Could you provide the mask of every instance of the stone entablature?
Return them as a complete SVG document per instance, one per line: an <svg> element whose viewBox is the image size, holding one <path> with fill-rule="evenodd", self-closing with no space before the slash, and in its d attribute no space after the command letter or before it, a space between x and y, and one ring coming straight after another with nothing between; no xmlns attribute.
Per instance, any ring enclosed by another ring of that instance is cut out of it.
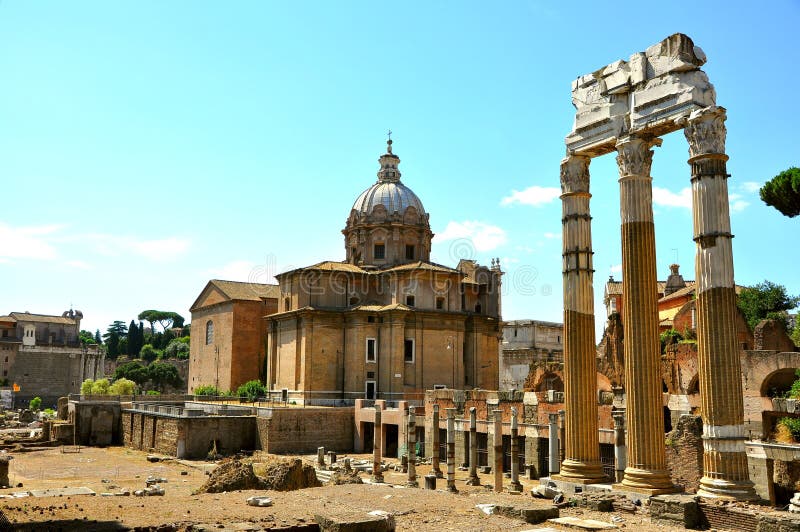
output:
<svg viewBox="0 0 800 532"><path fill-rule="evenodd" d="M705 53L687 36L677 33L644 51L633 54L628 61L619 60L593 72L579 77L572 84L572 100L577 112L572 130L566 140L568 152L580 155L596 156L615 151L617 141L625 135L658 136L683 128L676 120L689 115L693 111L715 105L715 91L706 74L700 68L706 61Z"/></svg>

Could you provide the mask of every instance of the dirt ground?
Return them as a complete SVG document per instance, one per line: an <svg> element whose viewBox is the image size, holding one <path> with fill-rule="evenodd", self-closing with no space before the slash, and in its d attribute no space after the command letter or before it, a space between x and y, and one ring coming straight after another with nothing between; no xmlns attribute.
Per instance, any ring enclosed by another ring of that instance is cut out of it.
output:
<svg viewBox="0 0 800 532"><path fill-rule="evenodd" d="M64 453L57 448L15 454L10 464L9 475L12 486L22 482L23 486L0 490L2 495L34 489L85 486L97 492L96 496L31 497L0 500L0 507L7 518L24 530L145 530L252 530L289 529L293 526L312 522L316 513L349 510L363 512L381 510L394 514L398 530L481 531L518 531L560 526L547 523L533 525L496 515L487 515L476 508L476 504L487 503L536 506L549 503L529 497L527 487L524 495L496 494L483 487L465 486L467 472L456 472L458 494L401 487L406 478L404 474L387 471L384 475L388 485L352 484L326 486L286 492L260 490L217 493L193 494L208 478L204 471L213 469L214 463L171 460L152 463L147 461L147 454L122 447L82 448L80 452ZM599 513L576 508L565 508L560 516L573 516L611 522L612 515L622 519L619 527L641 531L673 531L681 528L655 525L641 513ZM104 492L119 492L123 487L131 491L144 488L147 476L166 478L165 496L100 496ZM245 500L252 495L267 495L275 501L272 507L263 508L247 506ZM430 466L417 467L420 485ZM492 475L481 475L482 483L492 483ZM446 481L440 479L436 487L443 489ZM363 455L351 458L369 458Z"/></svg>

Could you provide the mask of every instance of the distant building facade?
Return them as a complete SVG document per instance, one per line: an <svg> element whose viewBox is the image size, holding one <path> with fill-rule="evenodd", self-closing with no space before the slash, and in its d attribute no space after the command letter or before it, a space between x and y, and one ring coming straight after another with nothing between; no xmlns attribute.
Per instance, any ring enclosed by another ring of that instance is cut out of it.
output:
<svg viewBox="0 0 800 532"><path fill-rule="evenodd" d="M59 397L72 393L79 393L82 382L86 379L97 379L103 376L105 353L96 345L82 345L79 338L80 324L83 314L79 311L69 310L59 316L18 312L13 312L6 316L0 316L0 362L2 369L2 379L7 385L19 387L15 399L18 405L25 404L36 395L42 398L44 407L54 405Z"/></svg>
<svg viewBox="0 0 800 532"><path fill-rule="evenodd" d="M189 366L188 390L191 394L198 386L213 385L222 391L235 390L242 384L251 380L264 380L265 370L266 341L263 318L277 310L280 291L277 285L219 280L210 280L191 307L192 325Z"/></svg>
<svg viewBox="0 0 800 532"><path fill-rule="evenodd" d="M381 156L377 182L360 194L352 206L344 230L345 262L326 261L276 275L280 286L279 312L266 318L268 342L268 385L274 390L286 389L308 402L322 404L359 398L402 399L435 388L498 389L498 359L501 330L501 269L496 259L489 268L464 259L454 268L430 262L431 232L428 215L417 195L400 181L399 158L393 154L390 139L386 155Z"/></svg>
<svg viewBox="0 0 800 532"><path fill-rule="evenodd" d="M555 366L560 370L563 363L563 324L559 323L531 320L517 320L504 322L500 359L500 382L499 390L504 391L526 389L526 385L534 390L537 380L537 373L547 372L549 366Z"/></svg>

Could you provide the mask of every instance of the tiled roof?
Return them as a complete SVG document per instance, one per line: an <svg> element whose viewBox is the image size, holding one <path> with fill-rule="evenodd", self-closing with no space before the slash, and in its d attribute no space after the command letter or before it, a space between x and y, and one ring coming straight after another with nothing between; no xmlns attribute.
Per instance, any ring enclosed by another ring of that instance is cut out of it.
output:
<svg viewBox="0 0 800 532"><path fill-rule="evenodd" d="M452 273L463 273L458 270L442 265L430 262L418 261L413 263L403 264L389 268L382 271L404 271L417 269L422 270L434 271Z"/></svg>
<svg viewBox="0 0 800 532"><path fill-rule="evenodd" d="M18 321L44 323L51 323L73 325L75 324L75 320L67 317L47 315L35 314L24 312L11 312L10 317Z"/></svg>
<svg viewBox="0 0 800 532"><path fill-rule="evenodd" d="M278 285L247 282L240 282L214 279L209 282L215 286L231 300L241 300L258 301L263 298L271 298L278 299L280 296L280 289Z"/></svg>
<svg viewBox="0 0 800 532"><path fill-rule="evenodd" d="M687 286L677 291L663 297L658 302L664 302L668 301L689 295L693 294L695 290L695 281L688 281Z"/></svg>

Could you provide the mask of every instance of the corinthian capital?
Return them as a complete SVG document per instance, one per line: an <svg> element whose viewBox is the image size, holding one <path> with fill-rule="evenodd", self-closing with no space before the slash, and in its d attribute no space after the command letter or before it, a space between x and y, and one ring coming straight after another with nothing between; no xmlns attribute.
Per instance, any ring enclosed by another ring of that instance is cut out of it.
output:
<svg viewBox="0 0 800 532"><path fill-rule="evenodd" d="M589 192L589 167L590 159L588 156L574 155L568 155L561 163L560 177L562 193Z"/></svg>
<svg viewBox="0 0 800 532"><path fill-rule="evenodd" d="M689 144L690 158L711 154L725 154L726 127L724 123L726 119L726 112L723 107L711 106L692 112L684 124L684 133Z"/></svg>
<svg viewBox="0 0 800 532"><path fill-rule="evenodd" d="M616 145L618 154L616 158L619 172L621 178L632 175L639 176L650 176L653 152L651 148L654 145L661 145L660 139L644 139L634 136L629 136L621 139Z"/></svg>

